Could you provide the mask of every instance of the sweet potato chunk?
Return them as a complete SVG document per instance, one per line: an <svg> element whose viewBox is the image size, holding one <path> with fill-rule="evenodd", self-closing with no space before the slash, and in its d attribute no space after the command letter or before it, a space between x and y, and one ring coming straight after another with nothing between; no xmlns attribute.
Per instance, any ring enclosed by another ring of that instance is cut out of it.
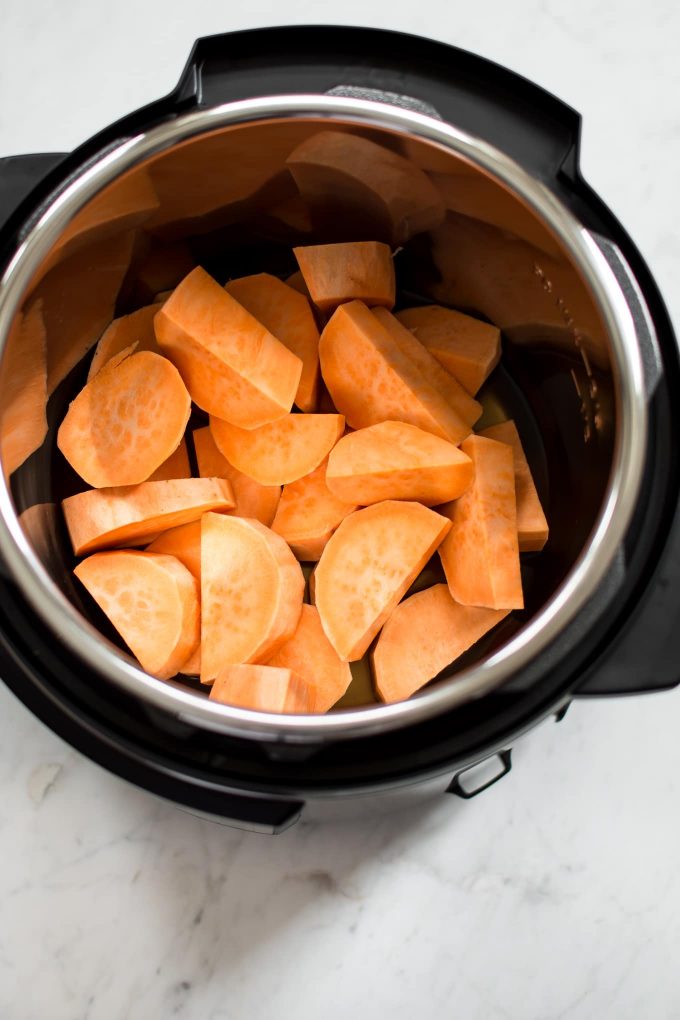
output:
<svg viewBox="0 0 680 1020"><path fill-rule="evenodd" d="M325 477L326 487L339 499L366 506L388 499L417 501L427 506L435 506L458 498L472 482L473 466L469 457L452 444L414 426L401 422L385 422L350 433L341 438L330 454Z"/></svg>
<svg viewBox="0 0 680 1020"><path fill-rule="evenodd" d="M326 636L321 623L318 611L314 606L303 605L297 628L293 636L269 661L269 665L288 668L307 683L313 695L313 702L309 711L319 713L327 712L345 693L351 681L352 676L349 664L340 659Z"/></svg>
<svg viewBox="0 0 680 1020"><path fill-rule="evenodd" d="M402 324L414 333L416 338L446 370L454 376L470 394L475 395L500 360L501 353L500 332L497 327L470 316L441 306L433 305L408 309L398 313L397 317Z"/></svg>
<svg viewBox="0 0 680 1020"><path fill-rule="evenodd" d="M244 664L225 665L217 676L211 688L210 699L222 703L243 708L266 712L285 713L307 713L313 711L313 692L307 683L290 669L268 665Z"/></svg>
<svg viewBox="0 0 680 1020"><path fill-rule="evenodd" d="M524 452L519 434L515 424L511 419L502 423L483 430L480 434L485 437L502 442L510 446L513 451L517 510L517 519L519 551L541 551L546 544L549 532L548 524L537 493L529 465Z"/></svg>
<svg viewBox="0 0 680 1020"><path fill-rule="evenodd" d="M243 430L211 416L210 425L211 433L219 450L238 469L263 485L287 484L310 474L328 454L344 431L344 419L342 414L291 414L276 422L254 430Z"/></svg>
<svg viewBox="0 0 680 1020"><path fill-rule="evenodd" d="M174 557L138 551L121 550L94 554L81 562L73 571L107 616L142 666L149 673L163 680L175 675L198 646L200 635L200 620L198 584L189 571Z"/></svg>
<svg viewBox="0 0 680 1020"><path fill-rule="evenodd" d="M187 676L194 677L199 677L201 669L201 653L200 642L195 651L191 654L189 658L180 668L178 672Z"/></svg>
<svg viewBox="0 0 680 1020"><path fill-rule="evenodd" d="M243 428L254 428L273 421L289 412L297 391L303 363L199 266L179 284L158 312L155 319L155 330L160 349L177 367L194 401L204 410Z"/></svg>
<svg viewBox="0 0 680 1020"><path fill-rule="evenodd" d="M191 401L180 375L172 364L160 355L146 351L133 354L117 364L115 358L91 379L71 404L59 429L57 440L59 448L74 469L87 483L96 487L131 485L145 481L176 449L182 439L190 413Z"/></svg>
<svg viewBox="0 0 680 1020"><path fill-rule="evenodd" d="M344 519L325 547L315 571L315 601L325 633L341 659L351 661L361 658L389 615L449 530L451 524L439 514L414 502L386 501L355 512Z"/></svg>
<svg viewBox="0 0 680 1020"><path fill-rule="evenodd" d="M146 551L173 556L183 564L200 583L201 576L201 521L198 519L187 524L180 525L163 532L147 546Z"/></svg>
<svg viewBox="0 0 680 1020"><path fill-rule="evenodd" d="M187 479L192 477L186 441L183 438L179 445L173 453L149 476L148 481L179 479Z"/></svg>
<svg viewBox="0 0 680 1020"><path fill-rule="evenodd" d="M298 247L293 250L314 304L322 311L330 311L342 303L354 300L362 300L367 306L382 305L391 309L395 301L395 275L391 251L387 245L376 242L349 242L345 243Z"/></svg>
<svg viewBox="0 0 680 1020"><path fill-rule="evenodd" d="M308 288L301 270L297 270L285 279L285 284L305 296L308 300L312 300Z"/></svg>
<svg viewBox="0 0 680 1020"><path fill-rule="evenodd" d="M382 308L375 308L372 312L389 334L393 342L400 351L412 361L427 383L440 394L452 408L454 412L471 425L478 420L482 412L481 404L473 399L453 375L443 367L400 321L387 310Z"/></svg>
<svg viewBox="0 0 680 1020"><path fill-rule="evenodd" d="M200 519L187 524L172 528L162 533L146 548L146 552L169 555L173 556L186 567L198 582L200 594L201 570L201 523ZM179 668L178 672L190 676L200 676L201 662L200 643L191 654L188 660Z"/></svg>
<svg viewBox="0 0 680 1020"><path fill-rule="evenodd" d="M303 412L313 412L316 408L319 370L318 343L319 334L309 301L296 290L269 273L259 274L233 280L225 285L225 290L233 297L295 355L302 361L302 371L295 399L296 404Z"/></svg>
<svg viewBox="0 0 680 1020"><path fill-rule="evenodd" d="M154 317L161 306L159 302L139 309L132 313L113 320L99 339L93 355L88 374L88 381L92 379L110 360L115 355L122 352L130 346L135 345L135 351L150 351L160 354L154 331Z"/></svg>
<svg viewBox="0 0 680 1020"><path fill-rule="evenodd" d="M218 449L208 426L194 431L193 436L200 477L218 477L227 479L231 485L235 502L233 510L228 512L236 516L256 519L269 528L276 513L281 494L281 485L270 486L261 484L235 468Z"/></svg>
<svg viewBox="0 0 680 1020"><path fill-rule="evenodd" d="M301 568L283 539L257 521L208 513L202 517L201 551L202 629L201 681L211 683L224 667L232 664L266 662L294 633L300 616L305 584Z"/></svg>
<svg viewBox="0 0 680 1020"><path fill-rule="evenodd" d="M308 475L284 486L273 523L272 529L283 537L299 560L308 561L318 560L329 538L342 520L356 509L356 505L345 502L332 493L326 483L327 458L317 468Z"/></svg>
<svg viewBox="0 0 680 1020"><path fill-rule="evenodd" d="M385 624L371 656L371 660L376 690L383 701L390 702L405 700L452 663L506 616L510 610L498 610L460 605L453 600L446 584L439 584L412 595L397 606Z"/></svg>
<svg viewBox="0 0 680 1020"><path fill-rule="evenodd" d="M338 308L323 331L319 346L320 360L323 377L334 404L352 428L359 429L389 420L407 422L458 445L470 432L472 426L453 409L447 399L427 381L412 360L399 349L390 335L364 303L355 301Z"/></svg>
<svg viewBox="0 0 680 1020"><path fill-rule="evenodd" d="M144 544L163 531L198 519L209 510L222 512L233 508L234 503L230 483L222 478L147 481L140 485L88 490L69 497L63 501L64 516L75 553L81 555L100 549Z"/></svg>
<svg viewBox="0 0 680 1020"><path fill-rule="evenodd" d="M511 447L488 438L472 436L462 444L462 449L473 461L475 474L473 484L460 498L440 510L451 519L452 526L439 551L451 595L458 604L496 609L522 609L523 601L518 542L513 454Z"/></svg>

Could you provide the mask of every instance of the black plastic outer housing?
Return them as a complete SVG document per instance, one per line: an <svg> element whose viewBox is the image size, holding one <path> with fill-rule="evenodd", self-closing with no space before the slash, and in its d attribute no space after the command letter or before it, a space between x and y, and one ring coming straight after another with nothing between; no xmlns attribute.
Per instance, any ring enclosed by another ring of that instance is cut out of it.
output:
<svg viewBox="0 0 680 1020"><path fill-rule="evenodd" d="M453 771L507 746L524 730L577 697L662 690L680 683L680 465L675 438L680 432L680 364L677 344L665 306L647 266L619 222L581 177L578 162L580 117L574 110L518 75L470 53L421 38L377 30L325 26L278 28L214 36L197 42L174 92L110 126L72 153L13 157L0 161L0 266L9 260L20 238L22 227L65 182L103 149L190 108L273 94L322 93L341 84L401 93L432 105L444 119L503 150L551 189L585 226L617 244L632 270L650 311L660 347L663 374L651 402L647 465L639 504L623 549L624 578L608 611L591 627L587 607L554 645L500 691L429 722L390 734L303 749L243 740L192 729L91 675L36 618L0 565L0 674L7 685L46 724L92 759L134 783L188 807L249 828L280 830L298 817L306 798L384 789Z"/></svg>

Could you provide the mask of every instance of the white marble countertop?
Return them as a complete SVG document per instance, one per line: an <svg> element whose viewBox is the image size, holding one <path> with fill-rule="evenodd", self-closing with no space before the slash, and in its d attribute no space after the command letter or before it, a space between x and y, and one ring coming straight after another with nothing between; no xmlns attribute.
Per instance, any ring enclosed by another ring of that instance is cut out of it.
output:
<svg viewBox="0 0 680 1020"><path fill-rule="evenodd" d="M175 1016L196 1020L268 1020L273 1017L325 1018L507 1020L669 1020L680 1016L680 813L680 694L577 704L559 726L548 722L518 744L512 775L469 804L447 796L397 815L313 824L305 821L278 838L248 835L204 822L153 799L100 770L47 731L0 684L0 1018L6 1020L154 1020ZM505 63L550 89L584 113L583 169L636 238L680 324L680 205L677 182L680 159L680 8L668 0L635 5L614 0L522 3L481 0L467 6L431 0L404 8L376 0L345 0L337 21L381 24L440 37ZM0 154L69 149L103 125L170 90L196 36L255 24L328 21L327 6L311 0L293 0L282 10L263 0L240 6L204 0L181 6L159 0L46 4L31 0L3 0L0 40Z"/></svg>

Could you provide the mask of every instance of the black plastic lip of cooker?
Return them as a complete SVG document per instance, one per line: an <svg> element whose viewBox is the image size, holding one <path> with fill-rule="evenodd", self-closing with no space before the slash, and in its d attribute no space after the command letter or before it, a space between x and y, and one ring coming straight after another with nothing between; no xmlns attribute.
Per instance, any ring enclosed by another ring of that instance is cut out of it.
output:
<svg viewBox="0 0 680 1020"><path fill-rule="evenodd" d="M279 828L294 817L299 798L393 786L454 770L510 744L517 735L576 696L641 692L675 686L680 680L680 649L673 622L680 617L680 561L679 464L673 436L678 434L678 405L670 397L680 392L680 369L677 345L664 303L639 252L613 215L582 179L578 164L580 115L530 82L477 56L427 40L379 30L305 26L236 33L197 41L176 91L106 129L71 154L48 154L0 159L0 252L6 260L16 245L21 224L71 175L103 149L182 110L260 95L300 92L321 93L342 84L407 94L431 104L446 119L505 150L558 195L586 225L617 244L633 270L652 315L662 353L663 375L651 403L647 468L638 507L626 541L624 578L611 607L592 629L582 615L574 630L579 639L549 650L501 691L427 723L391 734L333 744L304 752L198 731L146 706L84 670L41 625L7 577L1 576L0 676L19 698L52 729L98 763L138 785L191 808L253 827Z"/></svg>

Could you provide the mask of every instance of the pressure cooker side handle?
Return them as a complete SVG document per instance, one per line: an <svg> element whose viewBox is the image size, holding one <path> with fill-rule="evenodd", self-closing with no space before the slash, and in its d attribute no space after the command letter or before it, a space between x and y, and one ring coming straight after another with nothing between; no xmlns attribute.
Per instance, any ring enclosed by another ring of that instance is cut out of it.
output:
<svg viewBox="0 0 680 1020"><path fill-rule="evenodd" d="M655 573L630 615L605 654L574 692L577 697L632 694L667 690L680 685L680 504L676 510L672 528Z"/></svg>
<svg viewBox="0 0 680 1020"><path fill-rule="evenodd" d="M675 506L669 511L665 542L656 554L656 565L644 586L632 597L632 607L626 619L618 625L616 636L575 692L579 696L619 695L658 691L680 685L680 502L675 431L670 423L665 430L657 430L650 440L655 456L661 460L662 468L675 483L675 491L671 486L669 500L675 498ZM656 403L658 416L669 422L668 403L677 398L672 389L669 396L655 323L636 277L618 245L601 235L591 231L591 236L604 256L626 300L634 325L642 362L646 395L649 405ZM672 329L664 350L674 349ZM634 556L638 550L632 547L624 559Z"/></svg>
<svg viewBox="0 0 680 1020"><path fill-rule="evenodd" d="M66 153L41 153L0 158L0 228L2 228L9 218L19 207L32 190L65 158Z"/></svg>
<svg viewBox="0 0 680 1020"><path fill-rule="evenodd" d="M576 696L622 695L667 690L680 685L680 495L676 495L676 503L664 543L657 556L656 565L643 590L634 593L634 603L629 615L618 627L616 635L575 691ZM669 451L669 457L677 457L676 451Z"/></svg>

